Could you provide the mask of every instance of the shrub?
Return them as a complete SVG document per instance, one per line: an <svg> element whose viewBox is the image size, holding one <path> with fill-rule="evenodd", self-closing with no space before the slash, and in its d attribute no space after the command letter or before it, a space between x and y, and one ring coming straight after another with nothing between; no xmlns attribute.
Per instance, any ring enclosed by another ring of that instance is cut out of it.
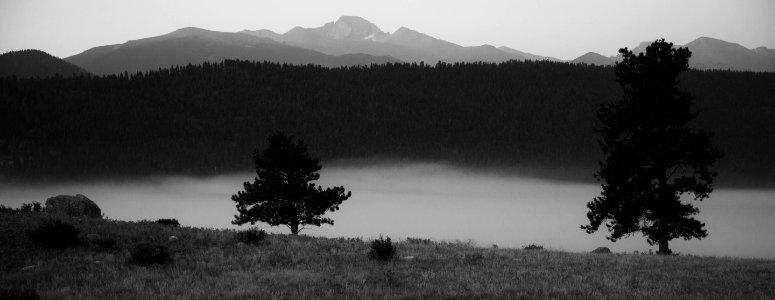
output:
<svg viewBox="0 0 775 300"><path fill-rule="evenodd" d="M246 230L242 231L238 231L235 237L235 240L246 244L251 244L256 245L260 243L266 239L268 233L262 229L253 228Z"/></svg>
<svg viewBox="0 0 775 300"><path fill-rule="evenodd" d="M167 225L175 227L179 227L180 226L179 222L175 219L174 218L170 219L166 219L162 218L155 221L155 223L161 224L163 225Z"/></svg>
<svg viewBox="0 0 775 300"><path fill-rule="evenodd" d="M33 202L29 203L23 203L18 211L23 212L43 212L44 210L40 202Z"/></svg>
<svg viewBox="0 0 775 300"><path fill-rule="evenodd" d="M0 205L0 213L14 213L15 211L14 209L3 205Z"/></svg>
<svg viewBox="0 0 775 300"><path fill-rule="evenodd" d="M108 237L98 237L96 238L87 240L87 244L89 248L94 251L103 252L110 252L115 251L119 249L116 239Z"/></svg>
<svg viewBox="0 0 775 300"><path fill-rule="evenodd" d="M407 243L412 244L419 244L428 245L433 243L433 241L429 239L407 237L406 240Z"/></svg>
<svg viewBox="0 0 775 300"><path fill-rule="evenodd" d="M481 264L484 259L484 255L481 253L464 253L460 258L463 263L470 264Z"/></svg>
<svg viewBox="0 0 775 300"><path fill-rule="evenodd" d="M162 265L171 262L171 258L168 250L165 246L161 245L154 244L148 243L142 243L135 245L131 252L131 263L142 266L155 265Z"/></svg>
<svg viewBox="0 0 775 300"><path fill-rule="evenodd" d="M79 241L78 238L79 230L69 224L56 220L50 219L40 224L36 229L28 233L29 237L36 246L45 248L58 249L63 249L77 245Z"/></svg>
<svg viewBox="0 0 775 300"><path fill-rule="evenodd" d="M531 244L529 245L525 246L524 245L523 250L543 250L544 248L543 246L535 244Z"/></svg>
<svg viewBox="0 0 775 300"><path fill-rule="evenodd" d="M36 299L40 299L40 297L35 290L25 289L0 289L0 299L29 300Z"/></svg>
<svg viewBox="0 0 775 300"><path fill-rule="evenodd" d="M371 249L369 253L369 258L379 261L386 261L390 260L395 256L396 252L396 248L392 244L390 237L383 239L381 235L380 238L372 241L370 245Z"/></svg>

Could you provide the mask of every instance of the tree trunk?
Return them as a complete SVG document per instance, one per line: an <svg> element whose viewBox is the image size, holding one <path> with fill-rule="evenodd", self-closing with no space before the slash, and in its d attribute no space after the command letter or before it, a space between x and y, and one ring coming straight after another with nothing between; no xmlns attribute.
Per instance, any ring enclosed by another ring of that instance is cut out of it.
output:
<svg viewBox="0 0 775 300"><path fill-rule="evenodd" d="M657 254L664 255L669 255L673 252L669 249L668 245L668 241L667 238L663 235L664 236L660 236L658 243L659 245L659 249L657 253Z"/></svg>
<svg viewBox="0 0 775 300"><path fill-rule="evenodd" d="M299 229L299 225L298 221L294 220L295 221L291 221L290 227L292 235L298 235Z"/></svg>
<svg viewBox="0 0 775 300"><path fill-rule="evenodd" d="M667 221L666 223L664 219L659 221L659 237L658 242L659 248L657 254L662 255L669 255L673 252L669 249L668 244L669 240L668 239L668 234Z"/></svg>
<svg viewBox="0 0 775 300"><path fill-rule="evenodd" d="M668 228L667 215L672 212L667 211L669 206L668 203L671 195L667 192L667 177L663 171L662 175L658 179L659 186L658 187L658 194L660 206L658 210L659 219L658 223L659 229L658 227L659 233L658 242L659 248L657 253L660 255L668 255L672 253L668 246L669 239L668 238L669 234L668 233L671 228Z"/></svg>

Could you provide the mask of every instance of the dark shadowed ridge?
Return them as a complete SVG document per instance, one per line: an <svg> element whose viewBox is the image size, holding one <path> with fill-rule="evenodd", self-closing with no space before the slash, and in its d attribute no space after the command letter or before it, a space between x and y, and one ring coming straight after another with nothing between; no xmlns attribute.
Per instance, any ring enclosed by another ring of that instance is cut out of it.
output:
<svg viewBox="0 0 775 300"><path fill-rule="evenodd" d="M332 56L315 51L279 43L270 38L241 33L218 32L189 27L160 36L130 41L123 44L111 45L92 48L80 54L65 58L69 62L78 65L91 72L100 75L153 70L175 66L221 61L225 59L240 59L244 60L280 62L299 65L311 64L334 67L339 66L379 64L399 61L394 58L385 56L379 57L367 55L352 55Z"/></svg>
<svg viewBox="0 0 775 300"><path fill-rule="evenodd" d="M0 77L8 77L15 76L19 78L27 78L38 77L43 78L48 77L52 77L58 74L64 77L70 77L88 73L79 67L61 59L39 50L29 49L31 50L11 51L0 55Z"/></svg>

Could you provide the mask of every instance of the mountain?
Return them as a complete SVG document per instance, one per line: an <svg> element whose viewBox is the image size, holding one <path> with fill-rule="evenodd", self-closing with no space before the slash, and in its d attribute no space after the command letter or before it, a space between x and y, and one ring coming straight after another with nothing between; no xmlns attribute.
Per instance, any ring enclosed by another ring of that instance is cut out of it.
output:
<svg viewBox="0 0 775 300"><path fill-rule="evenodd" d="M188 27L160 36L131 41L121 44L96 47L65 59L69 62L78 65L91 72L99 75L153 70L178 65L196 64L232 59L281 62L292 64L316 64L326 66L365 65L376 63L397 62L395 58L384 56L379 57L363 54L351 54L335 56L308 49L283 44L271 39L271 31L261 31L266 37L261 37L254 34L220 32Z"/></svg>
<svg viewBox="0 0 775 300"><path fill-rule="evenodd" d="M546 60L559 62L564 60L562 60L557 58L537 55L532 54L520 51L509 47L502 46L497 48L500 50L514 55L515 55L523 57L526 59L540 61Z"/></svg>
<svg viewBox="0 0 775 300"><path fill-rule="evenodd" d="M775 49L769 49L765 47L760 47L753 49L748 49L738 44L708 37L701 37L685 45L674 45L674 47L686 47L691 51L692 55L689 61L690 68L702 70L710 70L714 69L725 70L744 71L775 72ZM644 41L630 51L634 53L645 53L646 47L652 43L651 41ZM617 61L621 60L620 54L613 59Z"/></svg>
<svg viewBox="0 0 775 300"><path fill-rule="evenodd" d="M253 31L245 30L242 33L259 37L267 37L284 44L312 50L331 55L340 55L360 53L376 56L390 56L405 61L417 61L420 57L415 51L401 46L374 42L384 40L387 34L383 32L374 24L358 17L343 16L335 22L330 22L321 27L315 28L308 28L296 27L281 35L265 29Z"/></svg>
<svg viewBox="0 0 775 300"><path fill-rule="evenodd" d="M181 29L165 35L126 42L121 44L96 47L64 59L96 74L110 74L150 70L177 65L195 64L226 59L283 62L291 64L316 64L326 66L364 65L392 62L422 62L433 64L439 61L450 62L502 62L512 60L538 60L561 61L560 59L528 53L504 46L497 48L491 45L472 46L468 47L449 42L403 26L391 33L383 31L374 23L356 16L343 16L336 20L315 28L296 27L282 34L265 29L255 30L244 30L236 33L211 31L192 27ZM747 49L741 45L707 37L702 37L686 45L693 53L690 63L690 68L775 72L775 50L763 47ZM621 59L621 56L607 57L593 52L589 52L569 62L608 66ZM644 52L650 41L646 41L631 49L636 53Z"/></svg>
<svg viewBox="0 0 775 300"><path fill-rule="evenodd" d="M775 71L775 58L772 57L769 50L765 48L758 51L748 49L738 44L707 37L701 37L685 45L692 53L690 61L690 67L698 69L715 69L743 71L760 71L771 72Z"/></svg>
<svg viewBox="0 0 775 300"><path fill-rule="evenodd" d="M58 74L64 77L70 77L88 73L79 67L61 59L39 50L29 49L31 50L11 51L0 55L0 77L7 77L14 76L21 78L42 77L40 78L52 77Z"/></svg>
<svg viewBox="0 0 775 300"><path fill-rule="evenodd" d="M360 53L378 56L391 56L407 62L419 62L434 63L438 61L453 62L471 62L475 61L494 62L501 62L511 60L523 60L527 59L542 60L547 58L511 49L506 50L487 45L466 47L451 43L405 27L400 28L392 33L387 33L371 22L356 16L342 16L337 21L326 23L322 27L312 28L295 27L284 34L279 35L267 30L243 31L243 33L261 37L269 37L276 41L333 55Z"/></svg>
<svg viewBox="0 0 775 300"><path fill-rule="evenodd" d="M761 46L763 47L760 47L753 49L753 51L760 55L771 58L775 58L775 49L769 49L765 47Z"/></svg>
<svg viewBox="0 0 775 300"><path fill-rule="evenodd" d="M592 52L589 52L571 61L572 63L581 64L596 65L605 66L609 66L614 64L614 59Z"/></svg>

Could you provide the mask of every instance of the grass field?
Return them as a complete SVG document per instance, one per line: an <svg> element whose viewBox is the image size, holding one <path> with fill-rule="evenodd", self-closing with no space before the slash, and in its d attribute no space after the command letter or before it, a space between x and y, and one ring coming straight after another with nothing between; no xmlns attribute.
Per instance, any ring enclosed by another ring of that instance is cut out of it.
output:
<svg viewBox="0 0 775 300"><path fill-rule="evenodd" d="M368 259L369 241L358 239L337 239L274 234L258 245L248 245L235 241L236 231L166 226L150 222L133 222L93 219L62 219L79 229L82 242L77 246L62 250L40 249L33 244L27 233L49 218L45 213L2 213L0 219L0 288L6 297L23 293L36 294L45 299L318 299L446 298L540 299L771 299L775 298L775 260L765 260L683 256L572 253L542 250L480 248L466 242L438 242L418 238L394 242L398 250L396 259L383 263ZM152 242L166 245L172 254L172 262L164 265L140 266L130 263L132 246L141 242ZM96 250L87 246L86 234L95 234L116 239L117 250ZM171 235L178 237L177 241L167 241Z"/></svg>

